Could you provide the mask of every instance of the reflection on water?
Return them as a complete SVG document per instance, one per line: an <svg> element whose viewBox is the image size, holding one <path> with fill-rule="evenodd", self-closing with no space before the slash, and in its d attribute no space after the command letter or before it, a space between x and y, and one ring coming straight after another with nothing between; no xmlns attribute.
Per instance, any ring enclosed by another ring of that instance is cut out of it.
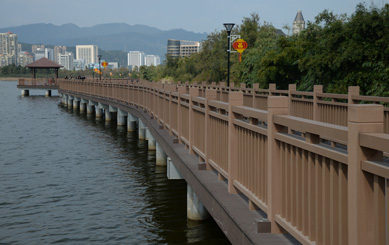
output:
<svg viewBox="0 0 389 245"><path fill-rule="evenodd" d="M0 82L0 96L2 103L0 110L0 130L2 137L0 144L0 244L45 244L56 243L79 244L153 244L157 243L174 244L196 243L201 244L225 244L229 242L213 220L205 222L191 222L186 219L186 183L182 180L167 180L165 168L155 167L155 155L147 151L147 142L138 140L137 133L128 133L124 127L118 128L114 121L110 123L58 106L58 97L45 98L44 91L31 91L32 96L22 98L14 82Z"/></svg>

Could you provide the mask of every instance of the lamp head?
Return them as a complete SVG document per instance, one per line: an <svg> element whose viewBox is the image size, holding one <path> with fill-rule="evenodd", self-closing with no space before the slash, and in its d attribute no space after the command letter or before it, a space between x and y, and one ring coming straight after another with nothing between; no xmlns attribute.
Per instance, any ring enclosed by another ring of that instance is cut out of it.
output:
<svg viewBox="0 0 389 245"><path fill-rule="evenodd" d="M233 23L225 23L222 25L224 25L227 31L227 32L231 32L231 31L233 28L235 24Z"/></svg>

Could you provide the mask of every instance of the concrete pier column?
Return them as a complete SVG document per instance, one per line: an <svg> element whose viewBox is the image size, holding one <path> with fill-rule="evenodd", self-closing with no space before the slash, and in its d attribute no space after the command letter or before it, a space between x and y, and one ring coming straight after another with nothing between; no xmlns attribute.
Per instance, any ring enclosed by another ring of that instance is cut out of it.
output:
<svg viewBox="0 0 389 245"><path fill-rule="evenodd" d="M151 151L156 151L156 141L152 135L149 129L146 128L146 139L148 142L148 150Z"/></svg>
<svg viewBox="0 0 389 245"><path fill-rule="evenodd" d="M95 107L96 118L101 119L103 116L103 109L97 106L98 107Z"/></svg>
<svg viewBox="0 0 389 245"><path fill-rule="evenodd" d="M73 106L73 97L72 96L68 96L68 101L67 105L70 110Z"/></svg>
<svg viewBox="0 0 389 245"><path fill-rule="evenodd" d="M68 96L64 94L62 96L62 106L67 107Z"/></svg>
<svg viewBox="0 0 389 245"><path fill-rule="evenodd" d="M75 97L73 100L73 109L76 110L79 108L79 102Z"/></svg>
<svg viewBox="0 0 389 245"><path fill-rule="evenodd" d="M21 90L21 93L22 97L26 97L29 96L29 90Z"/></svg>
<svg viewBox="0 0 389 245"><path fill-rule="evenodd" d="M156 165L159 166L166 166L167 164L167 156L163 149L159 144L157 141L156 146Z"/></svg>
<svg viewBox="0 0 389 245"><path fill-rule="evenodd" d="M86 103L82 103L80 100L80 113L83 114L85 113L86 109Z"/></svg>
<svg viewBox="0 0 389 245"><path fill-rule="evenodd" d="M89 102L87 105L87 114L89 114L89 115L93 114L94 110L93 112L94 106L93 104Z"/></svg>
<svg viewBox="0 0 389 245"><path fill-rule="evenodd" d="M210 216L208 212L202 203L201 203L196 194L192 189L188 183L187 186L187 218L191 220L200 221L205 220L210 218Z"/></svg>
<svg viewBox="0 0 389 245"><path fill-rule="evenodd" d="M80 103L79 105L80 109L80 113L83 114L85 113L86 109L86 105L88 102L88 101L81 98L79 103Z"/></svg>
<svg viewBox="0 0 389 245"><path fill-rule="evenodd" d="M137 119L137 118L132 115L129 113L128 112L127 121L127 130L128 132L132 132L136 131L137 125L136 127Z"/></svg>
<svg viewBox="0 0 389 245"><path fill-rule="evenodd" d="M51 90L46 90L45 96L47 97L51 97Z"/></svg>
<svg viewBox="0 0 389 245"><path fill-rule="evenodd" d="M111 113L108 109L104 109L105 117L105 121L108 122L112 121L112 118Z"/></svg>
<svg viewBox="0 0 389 245"><path fill-rule="evenodd" d="M126 118L128 114L128 113L119 109L118 108L117 117L117 125L120 126L125 126L126 124Z"/></svg>
<svg viewBox="0 0 389 245"><path fill-rule="evenodd" d="M139 126L138 131L139 139L141 140L145 140L146 138L146 128L142 120L140 118L139 120Z"/></svg>

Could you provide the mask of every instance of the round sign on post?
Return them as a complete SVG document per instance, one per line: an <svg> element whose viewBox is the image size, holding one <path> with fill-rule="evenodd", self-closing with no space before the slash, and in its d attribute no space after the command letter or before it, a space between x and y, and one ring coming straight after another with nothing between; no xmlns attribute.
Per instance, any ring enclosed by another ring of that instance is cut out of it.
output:
<svg viewBox="0 0 389 245"><path fill-rule="evenodd" d="M104 68L107 67L108 63L104 61L103 63L102 61L102 65Z"/></svg>
<svg viewBox="0 0 389 245"><path fill-rule="evenodd" d="M233 43L233 47L239 54L239 62L241 62L241 54L246 48L247 50L248 45L247 42L242 39L238 39Z"/></svg>

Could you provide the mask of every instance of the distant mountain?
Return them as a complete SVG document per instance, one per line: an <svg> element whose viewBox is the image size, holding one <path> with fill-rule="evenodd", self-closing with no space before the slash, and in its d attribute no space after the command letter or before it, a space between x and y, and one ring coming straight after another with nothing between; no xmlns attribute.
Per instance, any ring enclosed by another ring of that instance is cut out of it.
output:
<svg viewBox="0 0 389 245"><path fill-rule="evenodd" d="M0 28L0 33L8 32L12 32L18 35L19 42L34 44L59 45L71 46L80 45L98 45L99 48L106 51L117 50L128 52L129 51L142 51L148 54L158 55L164 60L167 48L167 39L173 39L195 41L201 41L206 39L208 33L197 33L186 31L182 29L176 29L164 31L151 27L143 25L130 25L123 23L118 23L102 24L91 27L80 27L74 24L66 24L59 26L48 24L39 23L6 28Z"/></svg>

